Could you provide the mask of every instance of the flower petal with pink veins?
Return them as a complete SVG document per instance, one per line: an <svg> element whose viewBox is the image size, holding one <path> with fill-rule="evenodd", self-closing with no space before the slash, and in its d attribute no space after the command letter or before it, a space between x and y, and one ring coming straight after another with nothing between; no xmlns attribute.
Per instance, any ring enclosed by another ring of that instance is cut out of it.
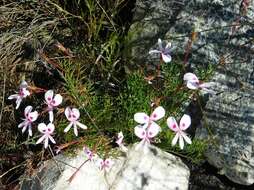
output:
<svg viewBox="0 0 254 190"><path fill-rule="evenodd" d="M140 113L136 113L134 116L134 120L138 123L143 124L148 122L149 120L149 116L146 114L142 112L138 112Z"/></svg>
<svg viewBox="0 0 254 190"><path fill-rule="evenodd" d="M174 117L169 117L167 120L167 124L169 128L175 132L179 131L179 127Z"/></svg>
<svg viewBox="0 0 254 190"><path fill-rule="evenodd" d="M161 106L160 106L156 108L152 113L150 117L151 120L156 121L164 117L165 115L165 109Z"/></svg>
<svg viewBox="0 0 254 190"><path fill-rule="evenodd" d="M191 119L189 115L185 114L184 114L181 119L180 122L180 126L179 126L181 130L186 130L191 124Z"/></svg>

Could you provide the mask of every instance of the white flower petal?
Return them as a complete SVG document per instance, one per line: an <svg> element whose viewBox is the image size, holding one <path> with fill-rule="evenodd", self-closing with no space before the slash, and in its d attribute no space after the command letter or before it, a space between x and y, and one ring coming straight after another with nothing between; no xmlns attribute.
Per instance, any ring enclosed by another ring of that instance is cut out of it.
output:
<svg viewBox="0 0 254 190"><path fill-rule="evenodd" d="M19 88L27 88L28 86L27 82L24 80L23 80L20 85Z"/></svg>
<svg viewBox="0 0 254 190"><path fill-rule="evenodd" d="M180 126L178 127L182 130L186 130L191 124L191 119L189 115L185 114L184 114L181 119L180 122Z"/></svg>
<svg viewBox="0 0 254 190"><path fill-rule="evenodd" d="M53 144L57 144L56 143L52 136L50 134L48 137Z"/></svg>
<svg viewBox="0 0 254 190"><path fill-rule="evenodd" d="M152 138L156 136L160 131L160 126L158 125L154 122L150 123L152 124L147 128L147 134L148 138Z"/></svg>
<svg viewBox="0 0 254 190"><path fill-rule="evenodd" d="M69 124L64 130L65 133L69 131L73 124L71 121Z"/></svg>
<svg viewBox="0 0 254 190"><path fill-rule="evenodd" d="M183 132L182 131L182 136L187 143L190 144L192 143L191 139Z"/></svg>
<svg viewBox="0 0 254 190"><path fill-rule="evenodd" d="M47 130L49 134L52 134L54 131L55 127L53 123L49 123L47 126Z"/></svg>
<svg viewBox="0 0 254 190"><path fill-rule="evenodd" d="M149 54L158 54L162 52L158 50L157 50L151 50L150 49Z"/></svg>
<svg viewBox="0 0 254 190"><path fill-rule="evenodd" d="M22 96L25 97L26 97L30 95L30 92L25 88L23 88L21 89L24 95Z"/></svg>
<svg viewBox="0 0 254 190"><path fill-rule="evenodd" d="M83 124L78 121L76 121L77 126L78 126L83 129L87 129L87 126Z"/></svg>
<svg viewBox="0 0 254 190"><path fill-rule="evenodd" d="M24 121L18 125L18 129L19 128L23 127L27 125L27 121Z"/></svg>
<svg viewBox="0 0 254 190"><path fill-rule="evenodd" d="M205 82L207 83L202 83L198 86L201 88L209 88L214 86L217 84L214 82Z"/></svg>
<svg viewBox="0 0 254 190"><path fill-rule="evenodd" d="M41 143L44 139L45 139L46 135L44 135L38 139L36 143L37 144Z"/></svg>
<svg viewBox="0 0 254 190"><path fill-rule="evenodd" d="M29 106L26 107L24 111L24 115L26 116L32 111L33 107L29 105Z"/></svg>
<svg viewBox="0 0 254 190"><path fill-rule="evenodd" d="M164 117L165 115L165 109L161 106L160 106L156 108L153 112L150 117L151 120L156 121Z"/></svg>
<svg viewBox="0 0 254 190"><path fill-rule="evenodd" d="M49 139L47 135L45 138L44 145L45 150L48 146L48 141Z"/></svg>
<svg viewBox="0 0 254 190"><path fill-rule="evenodd" d="M134 128L134 131L135 135L141 139L144 139L146 136L146 130L144 128L137 126Z"/></svg>
<svg viewBox="0 0 254 190"><path fill-rule="evenodd" d="M136 113L134 116L134 120L138 123L143 124L148 122L149 120L149 116L146 114L142 112L138 112L140 113Z"/></svg>
<svg viewBox="0 0 254 190"><path fill-rule="evenodd" d="M74 133L77 137L78 135L77 125L75 123L73 129L74 129Z"/></svg>
<svg viewBox="0 0 254 190"><path fill-rule="evenodd" d="M179 128L177 123L174 117L169 117L167 120L167 124L169 128L175 132L179 131Z"/></svg>
<svg viewBox="0 0 254 190"><path fill-rule="evenodd" d="M175 146L177 142L179 137L179 133L176 133L175 136L172 141L172 146Z"/></svg>
<svg viewBox="0 0 254 190"><path fill-rule="evenodd" d="M28 130L29 136L32 136L32 128L31 123L28 127Z"/></svg>
<svg viewBox="0 0 254 190"><path fill-rule="evenodd" d="M16 100L16 108L14 109L18 109L22 101L22 98L19 96Z"/></svg>
<svg viewBox="0 0 254 190"><path fill-rule="evenodd" d="M50 104L53 99L54 92L52 91L54 90L49 90L46 92L44 97L48 105L49 104Z"/></svg>
<svg viewBox="0 0 254 190"><path fill-rule="evenodd" d="M27 125L26 125L22 128L22 132L23 134L26 130L27 129Z"/></svg>
<svg viewBox="0 0 254 190"><path fill-rule="evenodd" d="M28 115L29 119L33 122L37 120L38 116L38 112L36 111L32 112L31 111Z"/></svg>
<svg viewBox="0 0 254 190"><path fill-rule="evenodd" d="M187 83L187 87L192 90L195 90L199 88L199 85L196 83L188 81Z"/></svg>
<svg viewBox="0 0 254 190"><path fill-rule="evenodd" d="M179 138L179 143L180 149L183 149L184 147L184 141L182 136L181 135L180 133Z"/></svg>
<svg viewBox="0 0 254 190"><path fill-rule="evenodd" d="M10 95L8 98L9 100L16 99L20 96L17 94L13 94L15 95Z"/></svg>
<svg viewBox="0 0 254 190"><path fill-rule="evenodd" d="M185 80L183 81L189 81L195 83L199 83L199 80L195 74L191 73L187 73L185 74L183 79Z"/></svg>
<svg viewBox="0 0 254 190"><path fill-rule="evenodd" d="M165 48L165 50L170 50L170 49L172 45L170 42L168 42Z"/></svg>
<svg viewBox="0 0 254 190"><path fill-rule="evenodd" d="M54 115L52 110L50 111L49 112L49 121L52 123L54 119Z"/></svg>
<svg viewBox="0 0 254 190"><path fill-rule="evenodd" d="M66 107L65 111L65 115L68 120L70 121L71 120L71 116L72 112L70 107Z"/></svg>
<svg viewBox="0 0 254 190"><path fill-rule="evenodd" d="M162 53L161 55L164 62L167 63L171 62L172 58L169 54L166 54Z"/></svg>
<svg viewBox="0 0 254 190"><path fill-rule="evenodd" d="M47 129L47 127L45 123L41 123L38 125L38 129L41 133L45 133Z"/></svg>
<svg viewBox="0 0 254 190"><path fill-rule="evenodd" d="M57 106L61 104L63 99L61 95L60 94L56 94L54 98L53 99L52 104L53 106Z"/></svg>
<svg viewBox="0 0 254 190"><path fill-rule="evenodd" d="M160 50L164 49L163 48L162 45L162 41L159 37L158 41L158 45Z"/></svg>

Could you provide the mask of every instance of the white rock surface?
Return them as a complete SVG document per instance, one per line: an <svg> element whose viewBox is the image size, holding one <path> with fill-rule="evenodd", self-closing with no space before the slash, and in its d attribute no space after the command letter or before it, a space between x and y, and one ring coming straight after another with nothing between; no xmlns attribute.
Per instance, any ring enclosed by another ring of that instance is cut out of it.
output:
<svg viewBox="0 0 254 190"><path fill-rule="evenodd" d="M69 165L64 165L58 161L59 165L63 170L61 174L57 177L52 177L52 173L59 172L54 161L50 161L43 165L39 170L41 173L34 174L30 179L24 181L20 189L27 189L28 185L31 190L75 190L85 190L83 189L92 190L133 190L176 190L174 189L183 190L188 189L188 182L190 173L188 168L180 159L173 155L162 151L154 146L151 146L148 153L144 154L142 150L135 151L135 144L127 153L127 155L116 159L113 159L114 163L113 167L107 172L99 170L95 163L91 162L86 162L69 184L68 180L76 170L74 167L78 168L86 159L84 152L80 152L75 158L66 158L62 156L55 158L67 163ZM40 185L38 182L38 177L40 182Z"/></svg>

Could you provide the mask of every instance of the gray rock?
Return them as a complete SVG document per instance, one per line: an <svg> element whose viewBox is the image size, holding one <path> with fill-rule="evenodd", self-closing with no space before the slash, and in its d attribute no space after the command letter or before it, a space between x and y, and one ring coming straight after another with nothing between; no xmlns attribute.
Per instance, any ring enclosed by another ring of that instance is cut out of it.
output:
<svg viewBox="0 0 254 190"><path fill-rule="evenodd" d="M86 157L83 151L80 152L73 158L62 156L55 158L62 171L60 172L54 160L45 162L39 170L32 177L25 179L21 185L21 190L51 190L80 190L85 188L91 190L121 190L125 189L132 190L142 190L140 189L149 190L166 190L164 189L173 190L177 189L182 190L188 190L189 169L180 159L153 146L150 147L148 153L145 153L141 150L136 150L134 145L127 153L126 155L113 160L114 164L112 168L108 172L100 171L94 162L86 162L69 184L68 180L72 174L76 171L75 167L78 167L85 161ZM62 163L69 164L64 166Z"/></svg>
<svg viewBox="0 0 254 190"><path fill-rule="evenodd" d="M229 179L237 183L248 185L254 183L254 92L254 61L253 57L254 47L253 42L254 32L253 28L254 18L254 1L249 1L250 4L246 12L241 5L241 1L235 0L183 0L179 1L171 0L166 1L158 0L137 0L134 18L134 22L130 29L128 42L130 46L127 50L127 56L132 59L135 64L154 64L158 63L159 59L147 54L150 49L154 49L158 38L171 41L174 48L172 54L173 62L169 64L174 64L174 61L183 63L185 50L192 31L197 31L197 37L192 46L188 61L191 70L197 71L196 69L200 67L207 67L208 64L217 64L217 68L211 81L217 82L216 90L219 95L211 97L206 106L203 124L207 127L198 128L196 136L205 139L210 138L212 142L206 153L209 162L221 170L220 174L225 174ZM211 134L206 131L209 127ZM236 27L231 26L238 24Z"/></svg>

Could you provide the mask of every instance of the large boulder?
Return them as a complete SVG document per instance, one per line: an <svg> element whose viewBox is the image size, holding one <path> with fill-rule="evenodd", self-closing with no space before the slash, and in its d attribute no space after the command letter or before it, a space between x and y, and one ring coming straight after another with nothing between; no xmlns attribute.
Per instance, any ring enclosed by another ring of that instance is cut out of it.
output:
<svg viewBox="0 0 254 190"><path fill-rule="evenodd" d="M70 184L68 180L76 170L87 158L82 150L74 157L56 156L54 160L51 160L44 163L39 170L30 177L26 177L21 185L21 189L42 190L80 190L84 189L95 190L124 190L122 189L135 190L141 189L148 190L166 190L164 189L173 190L177 189L182 190L187 190L189 181L189 169L180 159L173 155L165 152L153 146L150 147L148 153L141 150L136 150L135 145L129 149L125 156L122 156L113 160L114 164L112 168L107 172L99 170L97 166L92 162L88 162L82 166L80 170L76 174Z"/></svg>
<svg viewBox="0 0 254 190"><path fill-rule="evenodd" d="M186 63L194 72L201 67L207 67L209 63L216 66L215 72L212 80L217 82L216 90L218 96L212 96L206 105L203 120L203 128L198 128L196 136L202 139L210 139L210 145L207 150L206 155L210 163L220 169L220 173L225 175L232 181L245 185L249 185L254 183L254 100L254 62L253 55L254 49L253 42L254 32L253 28L254 16L254 1L224 0L184 0L180 1L170 0L165 1L159 0L137 0L134 16L134 22L130 29L128 42L130 46L127 49L127 54L135 63L144 64L155 63L159 60L148 54L149 50L155 47L158 38L165 39L171 41L174 48L172 54L172 58L183 63L188 43L191 39L191 34L195 34L196 38L192 42L189 55Z"/></svg>

